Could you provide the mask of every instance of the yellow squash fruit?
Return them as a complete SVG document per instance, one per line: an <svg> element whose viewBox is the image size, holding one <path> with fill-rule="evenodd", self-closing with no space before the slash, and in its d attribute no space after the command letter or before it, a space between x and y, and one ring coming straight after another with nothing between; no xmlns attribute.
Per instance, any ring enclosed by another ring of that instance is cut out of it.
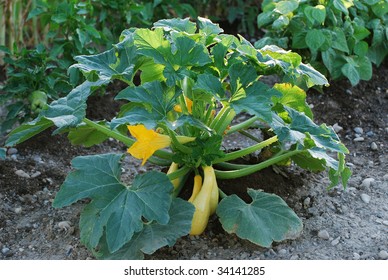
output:
<svg viewBox="0 0 388 280"><path fill-rule="evenodd" d="M215 177L214 175L213 187L211 192L210 203L210 213L211 215L214 214L217 208L219 200L219 192L217 182Z"/></svg>
<svg viewBox="0 0 388 280"><path fill-rule="evenodd" d="M189 235L200 235L205 229L208 223L209 218L210 214L210 204L211 194L214 184L215 178L214 169L210 166L203 167L204 175L204 179L202 187L197 195L194 199L192 203L195 207L195 211L193 216L191 230Z"/></svg>
<svg viewBox="0 0 388 280"><path fill-rule="evenodd" d="M172 173L178 170L179 164L178 164L174 162L172 162L167 172L167 175ZM181 178L177 178L172 180L171 181L172 185L173 184L174 189L177 189L179 186Z"/></svg>
<svg viewBox="0 0 388 280"><path fill-rule="evenodd" d="M190 202L194 202L193 201L199 192L201 188L202 182L202 177L199 175L195 175L194 180L194 184L192 194L188 201Z"/></svg>

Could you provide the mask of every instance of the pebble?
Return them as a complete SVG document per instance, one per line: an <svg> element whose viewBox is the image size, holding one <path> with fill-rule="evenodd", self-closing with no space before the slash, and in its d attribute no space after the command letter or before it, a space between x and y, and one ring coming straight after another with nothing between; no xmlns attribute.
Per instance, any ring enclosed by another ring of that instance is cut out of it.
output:
<svg viewBox="0 0 388 280"><path fill-rule="evenodd" d="M371 150L375 150L374 151L378 150L378 146L377 145L375 142L372 142L370 146Z"/></svg>
<svg viewBox="0 0 388 280"><path fill-rule="evenodd" d="M370 202L371 198L369 195L363 193L362 195L361 193L361 197L362 201L368 204Z"/></svg>
<svg viewBox="0 0 388 280"><path fill-rule="evenodd" d="M339 124L338 126L338 123L335 123L333 126L333 130L337 133L341 131L342 129L343 131L343 126L342 128Z"/></svg>
<svg viewBox="0 0 388 280"><path fill-rule="evenodd" d="M353 259L355 260L359 260L361 257L358 253L354 252L353 255Z"/></svg>
<svg viewBox="0 0 388 280"><path fill-rule="evenodd" d="M9 155L13 155L18 153L18 150L15 148L10 148L7 150L7 154Z"/></svg>
<svg viewBox="0 0 388 280"><path fill-rule="evenodd" d="M330 237L329 232L328 234L327 230L320 230L318 233L318 237L322 239L328 240Z"/></svg>
<svg viewBox="0 0 388 280"><path fill-rule="evenodd" d="M3 247L1 251L2 254L6 257L8 257L12 255L12 253L10 249L6 247Z"/></svg>
<svg viewBox="0 0 388 280"><path fill-rule="evenodd" d="M278 252L279 255L283 255L287 254L287 250L285 249L280 249Z"/></svg>
<svg viewBox="0 0 388 280"><path fill-rule="evenodd" d="M16 207L14 210L15 214L20 214L22 212L22 208L20 207Z"/></svg>
<svg viewBox="0 0 388 280"><path fill-rule="evenodd" d="M388 174L385 174L383 177L384 182L385 181L388 181Z"/></svg>
<svg viewBox="0 0 388 280"><path fill-rule="evenodd" d="M365 188L369 188L370 187L375 183L375 179L373 178L367 178L363 180L361 186Z"/></svg>
<svg viewBox="0 0 388 280"><path fill-rule="evenodd" d="M388 252L385 250L381 250L379 253L379 257L384 260L387 260L388 258Z"/></svg>
<svg viewBox="0 0 388 280"><path fill-rule="evenodd" d="M369 137L373 137L374 136L374 132L373 131L369 131L365 134Z"/></svg>
<svg viewBox="0 0 388 280"><path fill-rule="evenodd" d="M31 178L35 178L41 175L41 172L37 171L35 172L30 176Z"/></svg>
<svg viewBox="0 0 388 280"><path fill-rule="evenodd" d="M388 220L384 220L383 219L382 224L388 226Z"/></svg>
<svg viewBox="0 0 388 280"><path fill-rule="evenodd" d="M30 175L25 172L26 171L21 170L17 170L16 169L15 174L23 178L30 178Z"/></svg>
<svg viewBox="0 0 388 280"><path fill-rule="evenodd" d="M357 137L352 140L355 142L361 142L365 140L364 137Z"/></svg>
<svg viewBox="0 0 388 280"><path fill-rule="evenodd" d="M311 201L310 197L306 197L306 199L304 199L303 204L305 208L309 208Z"/></svg>
<svg viewBox="0 0 388 280"><path fill-rule="evenodd" d="M355 127L354 130L357 134L363 134L363 128L359 127Z"/></svg>
<svg viewBox="0 0 388 280"><path fill-rule="evenodd" d="M336 238L337 239L332 240L331 245L334 246L338 245L340 240L340 236Z"/></svg>

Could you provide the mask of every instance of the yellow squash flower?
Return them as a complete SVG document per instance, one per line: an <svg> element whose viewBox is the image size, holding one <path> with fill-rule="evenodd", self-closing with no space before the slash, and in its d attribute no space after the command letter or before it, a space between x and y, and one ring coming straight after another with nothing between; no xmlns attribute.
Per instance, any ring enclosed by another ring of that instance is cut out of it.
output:
<svg viewBox="0 0 388 280"><path fill-rule="evenodd" d="M171 139L169 136L157 133L154 130L148 129L143 125L134 125L136 126L127 125L128 129L133 137L134 137L138 140L130 147L126 150L134 157L138 159L142 159L142 165L144 165L147 160L152 156L155 151L168 147L171 143Z"/></svg>
<svg viewBox="0 0 388 280"><path fill-rule="evenodd" d="M193 101L188 98L186 96L184 97L187 109L190 114L192 114L192 111ZM182 109L180 105L175 105L174 108L175 111L179 113L182 113Z"/></svg>

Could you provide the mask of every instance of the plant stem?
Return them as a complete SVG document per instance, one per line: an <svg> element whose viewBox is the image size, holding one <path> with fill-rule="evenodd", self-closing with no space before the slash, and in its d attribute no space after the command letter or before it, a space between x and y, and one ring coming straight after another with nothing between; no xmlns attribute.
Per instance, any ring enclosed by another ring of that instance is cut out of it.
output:
<svg viewBox="0 0 388 280"><path fill-rule="evenodd" d="M270 145L278 140L277 136L274 136L270 138L257 144L251 146L237 151L226 154L223 158L219 158L213 161L213 164L215 164L223 162L228 161L242 157L255 151L263 148Z"/></svg>
<svg viewBox="0 0 388 280"><path fill-rule="evenodd" d="M233 179L249 175L279 162L292 156L299 153L303 152L303 150L294 150L285 153L276 157L271 158L263 162L243 168L238 170L228 171L223 171L215 170L216 176L217 178L222 179Z"/></svg>
<svg viewBox="0 0 388 280"><path fill-rule="evenodd" d="M133 145L136 141L122 134L117 131L112 130L104 126L94 122L84 117L83 122L88 125L92 127L108 136L118 140L119 141L123 143L129 147ZM159 150L154 153L155 157L156 156L163 159L171 160L172 154L169 152L163 150Z"/></svg>
<svg viewBox="0 0 388 280"><path fill-rule="evenodd" d="M230 130L227 131L227 134L230 134L243 129L250 127L255 121L259 120L259 118L255 116L245 121L233 126L231 126Z"/></svg>

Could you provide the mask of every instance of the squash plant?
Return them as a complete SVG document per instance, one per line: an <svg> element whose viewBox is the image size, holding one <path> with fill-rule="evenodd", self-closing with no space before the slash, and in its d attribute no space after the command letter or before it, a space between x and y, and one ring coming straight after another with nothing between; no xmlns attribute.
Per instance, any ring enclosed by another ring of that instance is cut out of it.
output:
<svg viewBox="0 0 388 280"><path fill-rule="evenodd" d="M94 145L113 137L128 146L127 153L111 153L76 157L72 162L73 171L68 175L52 203L54 207L64 207L86 198L90 199L80 216L80 240L100 259L139 259L166 245L172 246L179 238L188 234L199 235L204 231L212 214L217 215L224 229L261 246L268 247L274 242L297 236L302 231L302 222L280 197L257 190L247 189L252 202L245 202L235 194L228 196L218 188L217 179L230 179L248 175L275 164L295 164L312 171L329 171L330 187L342 183L345 187L351 171L345 166L345 155L348 151L330 126L314 124L311 111L305 100L306 94L302 87L327 85L326 78L309 65L302 63L299 55L274 46L267 46L258 50L242 37L224 34L219 26L204 18L198 18L196 23L186 19L159 20L152 29L130 29L123 32L119 43L111 49L97 55L84 55L74 58L79 62L71 67L82 70L87 80L64 97L52 102L36 119L13 130L6 141L8 146L15 145L52 126L57 128L53 133L66 133L73 144ZM118 100L128 101L114 119L93 121L85 117L86 101L93 91L117 79L128 85L114 97ZM226 135L240 132L249 137L247 128L258 126L270 136L246 148L231 152L223 149L223 140ZM145 164L151 163L169 167L166 174L157 169L136 176L131 184L122 181L122 160L131 155ZM234 160L265 148L272 155L260 163L250 165L232 163ZM278 75L284 82L269 86L261 78L268 75ZM179 197L184 190L193 194L187 201ZM240 113L248 116L245 121L237 122ZM186 182L190 173L194 175L194 182ZM134 82L135 75L140 77L140 84Z"/></svg>

